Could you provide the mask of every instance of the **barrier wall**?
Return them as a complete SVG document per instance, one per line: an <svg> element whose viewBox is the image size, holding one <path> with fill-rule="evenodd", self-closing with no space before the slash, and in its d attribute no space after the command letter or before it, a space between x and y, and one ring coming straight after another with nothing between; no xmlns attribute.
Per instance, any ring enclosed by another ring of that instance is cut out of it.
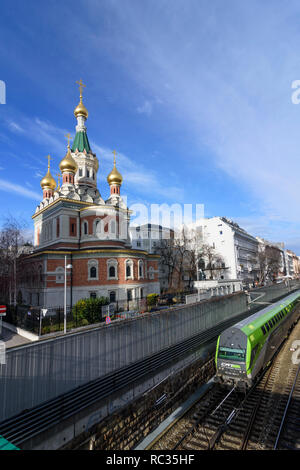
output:
<svg viewBox="0 0 300 470"><path fill-rule="evenodd" d="M0 422L21 412L35 406L97 378L135 362L186 339L231 317L247 311L247 294L241 293L215 298L198 303L141 315L137 318L115 321L108 325L104 325L86 330L32 343L6 350L6 364L0 364ZM258 297L257 293L265 295L257 301L268 302L282 295L290 293L290 289L299 288L300 282L294 282L287 286L283 284L275 285L251 291L251 299Z"/></svg>
<svg viewBox="0 0 300 470"><path fill-rule="evenodd" d="M69 334L51 339L43 340L7 350L5 365L0 365L0 422L19 413L25 409L29 409L61 394L108 373L133 363L192 336L230 317L247 310L247 299L245 294L241 293L214 299L191 305L179 307L143 315L137 318L117 321L88 330Z"/></svg>

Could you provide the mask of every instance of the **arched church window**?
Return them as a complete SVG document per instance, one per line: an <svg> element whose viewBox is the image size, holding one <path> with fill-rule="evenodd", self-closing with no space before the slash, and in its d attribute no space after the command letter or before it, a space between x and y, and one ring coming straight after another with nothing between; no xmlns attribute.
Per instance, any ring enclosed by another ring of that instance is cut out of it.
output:
<svg viewBox="0 0 300 470"><path fill-rule="evenodd" d="M116 223L113 219L110 223L110 232L113 234L117 233L116 232Z"/></svg>
<svg viewBox="0 0 300 470"><path fill-rule="evenodd" d="M94 266L90 268L90 278L95 278L97 277L97 273L96 266L95 268Z"/></svg>
<svg viewBox="0 0 300 470"><path fill-rule="evenodd" d="M79 177L82 177L82 168L79 168Z"/></svg>
<svg viewBox="0 0 300 470"><path fill-rule="evenodd" d="M83 225L84 230L82 231L84 231L84 235L87 235L88 233L88 223L85 221Z"/></svg>
<svg viewBox="0 0 300 470"><path fill-rule="evenodd" d="M154 269L155 268L151 267L149 269L149 279L154 279Z"/></svg>
<svg viewBox="0 0 300 470"><path fill-rule="evenodd" d="M107 261L107 275L108 279L117 279L118 277L117 268L118 270L118 263L116 259L111 259Z"/></svg>
<svg viewBox="0 0 300 470"><path fill-rule="evenodd" d="M132 260L127 260L126 263L126 276L127 280L129 278L133 279L133 264Z"/></svg>
<svg viewBox="0 0 300 470"><path fill-rule="evenodd" d="M87 170L87 176L89 179L90 176L90 172L88 168Z"/></svg>
<svg viewBox="0 0 300 470"><path fill-rule="evenodd" d="M138 263L139 269L139 278L143 278L144 276L144 270L143 261L141 260L139 260L139 265Z"/></svg>
<svg viewBox="0 0 300 470"><path fill-rule="evenodd" d="M94 233L97 237L97 235L100 236L103 231L103 224L102 220L98 219L99 220L95 220L94 225Z"/></svg>
<svg viewBox="0 0 300 470"><path fill-rule="evenodd" d="M115 277L115 266L110 266L109 271L109 277Z"/></svg>
<svg viewBox="0 0 300 470"><path fill-rule="evenodd" d="M94 260L89 260L88 263L88 280L93 280L98 279L98 260Z"/></svg>

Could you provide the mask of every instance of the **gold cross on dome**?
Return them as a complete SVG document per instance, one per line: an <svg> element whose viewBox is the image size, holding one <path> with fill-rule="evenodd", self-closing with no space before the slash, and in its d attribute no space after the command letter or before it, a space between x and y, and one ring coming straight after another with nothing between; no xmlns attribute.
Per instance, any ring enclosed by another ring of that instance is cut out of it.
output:
<svg viewBox="0 0 300 470"><path fill-rule="evenodd" d="M76 81L76 84L80 85L79 86L80 94L80 98L82 98L82 88L87 86L83 84L82 79L79 80L81 81Z"/></svg>
<svg viewBox="0 0 300 470"><path fill-rule="evenodd" d="M71 137L70 133L69 133L64 136L67 138L68 142L68 147L70 147L70 141Z"/></svg>
<svg viewBox="0 0 300 470"><path fill-rule="evenodd" d="M114 151L112 152L114 155L114 166L116 163L116 150L112 150Z"/></svg>
<svg viewBox="0 0 300 470"><path fill-rule="evenodd" d="M58 178L58 190L60 187L60 179L62 175L59 173L56 174L56 175Z"/></svg>
<svg viewBox="0 0 300 470"><path fill-rule="evenodd" d="M50 160L54 160L53 159L50 155L47 155L46 157L48 160L48 169L50 169Z"/></svg>

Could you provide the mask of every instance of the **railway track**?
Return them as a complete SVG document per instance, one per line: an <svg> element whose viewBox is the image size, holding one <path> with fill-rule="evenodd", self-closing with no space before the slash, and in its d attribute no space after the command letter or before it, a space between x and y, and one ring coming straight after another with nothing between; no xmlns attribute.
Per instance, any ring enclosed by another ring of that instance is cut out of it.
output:
<svg viewBox="0 0 300 470"><path fill-rule="evenodd" d="M297 370L297 371L290 393L285 409L284 413L277 436L276 441L274 446L274 450L279 449L300 450L300 363Z"/></svg>
<svg viewBox="0 0 300 470"><path fill-rule="evenodd" d="M217 384L180 421L155 443L151 449L160 450L164 449L183 450L246 450L285 449L300 449L300 377L299 366L292 363L289 347L292 340L300 337L300 323L299 321L288 339L284 344L258 383L245 394L233 389L226 392Z"/></svg>

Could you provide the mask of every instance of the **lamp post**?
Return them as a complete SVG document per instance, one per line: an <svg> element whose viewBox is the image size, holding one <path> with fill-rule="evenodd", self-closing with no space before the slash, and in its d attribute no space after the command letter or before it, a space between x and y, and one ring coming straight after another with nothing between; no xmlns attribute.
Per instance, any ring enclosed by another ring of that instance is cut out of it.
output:
<svg viewBox="0 0 300 470"><path fill-rule="evenodd" d="M67 269L72 269L72 265L71 264L67 265L67 257L65 254L65 264L64 289L64 334L66 334L67 328L67 288Z"/></svg>

